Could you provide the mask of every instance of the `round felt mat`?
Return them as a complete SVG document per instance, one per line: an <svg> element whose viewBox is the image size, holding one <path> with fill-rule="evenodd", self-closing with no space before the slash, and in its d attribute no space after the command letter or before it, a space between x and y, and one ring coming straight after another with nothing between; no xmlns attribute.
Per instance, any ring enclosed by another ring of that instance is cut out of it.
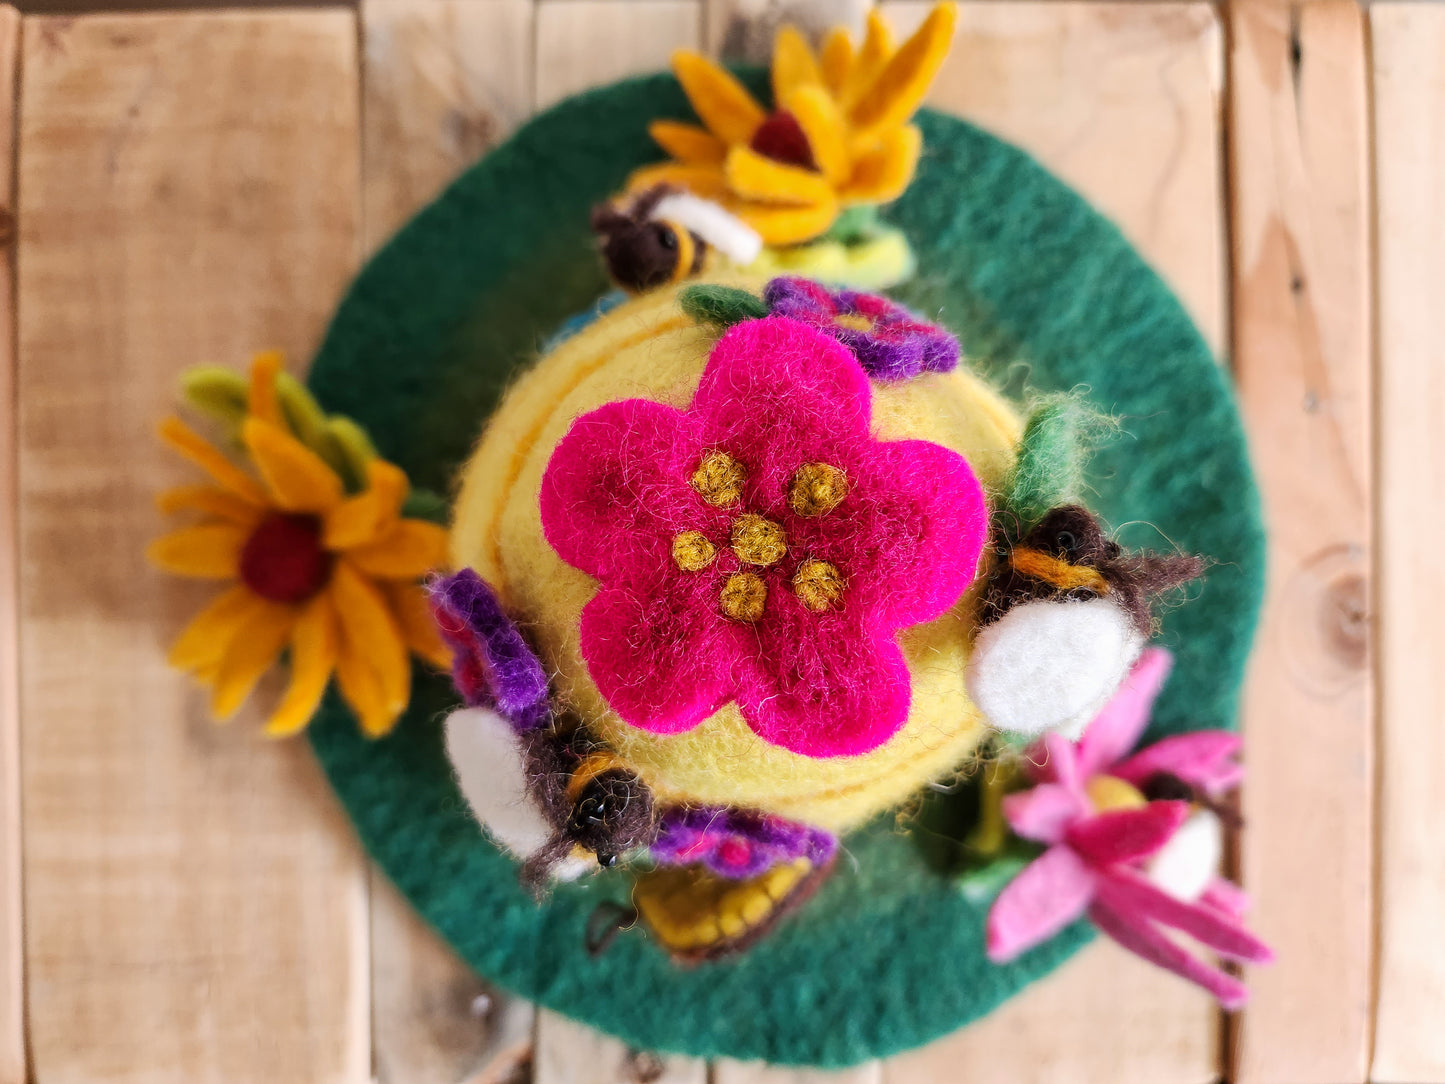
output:
<svg viewBox="0 0 1445 1084"><path fill-rule="evenodd" d="M848 837L836 872L813 901L740 959L680 970L640 932L625 934L596 959L583 950L585 922L598 901L626 899L626 881L613 872L559 890L540 907L516 883L514 865L483 838L452 781L441 743L440 718L456 701L445 678L418 672L414 703L391 738L364 740L333 690L310 731L315 748L367 848L417 908L483 977L645 1049L838 1067L921 1044L980 1016L1071 955L1090 935L1080 924L1007 967L994 966L983 955L987 901L939 876L890 818ZM1208 553L1215 563L1186 604L1168 612L1161 640L1178 654L1176 670L1157 706L1153 734L1230 725L1261 592L1263 542L1254 485L1227 381L1176 299L1107 221L1024 153L958 120L925 111L920 120L927 148L914 185L886 214L918 247L919 277L894 295L955 329L973 361L1009 391L1087 388L1093 403L1123 418L1125 432L1093 462L1094 505L1130 545ZM686 102L670 75L615 85L563 103L537 118L459 179L371 261L348 292L311 371L310 386L327 409L354 416L416 483L445 491L506 383L568 315L588 307L607 288L587 226L589 206L618 189L631 168L659 158L644 129L654 117L688 117Z"/></svg>

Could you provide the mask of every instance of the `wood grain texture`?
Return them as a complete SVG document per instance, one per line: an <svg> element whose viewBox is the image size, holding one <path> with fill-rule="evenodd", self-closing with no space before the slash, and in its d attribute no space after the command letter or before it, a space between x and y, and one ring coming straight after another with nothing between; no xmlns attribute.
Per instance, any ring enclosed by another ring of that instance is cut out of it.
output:
<svg viewBox="0 0 1445 1084"><path fill-rule="evenodd" d="M872 5L866 0L704 0L704 45L709 52L729 60L766 64L771 60L774 37L781 25L797 26L817 45L828 30L837 26L847 26L860 41L867 9Z"/></svg>
<svg viewBox="0 0 1445 1084"><path fill-rule="evenodd" d="M27 1073L24 1026L24 988L22 900L22 836L20 788L19 645L16 407L16 360L14 348L14 201L13 180L16 117L15 84L20 27L19 13L12 7L0 6L0 1084L24 1084Z"/></svg>
<svg viewBox="0 0 1445 1084"><path fill-rule="evenodd" d="M1440 343L1441 286L1445 272L1445 7L1388 3L1371 8L1374 53L1375 165L1378 188L1379 390L1379 546L1381 669L1381 833L1378 1004L1372 1078L1382 1084L1438 1084L1445 1079L1445 1032L1440 1023L1445 1002L1445 939L1441 933L1442 887L1445 883L1445 793L1439 778L1445 762L1445 685L1440 674L1445 645L1439 607L1445 588L1438 541L1445 528L1445 374Z"/></svg>
<svg viewBox="0 0 1445 1084"><path fill-rule="evenodd" d="M1221 32L1212 10L1204 4L1020 3L963 5L955 48L930 97L931 105L963 116L1028 150L1113 218L1180 295L1213 343L1222 341L1225 304L1220 150ZM1094 947L978 1024L883 1066L889 1084L965 1079L981 1084L1068 1081L1155 1084L1203 1084L1218 1077L1218 1013L1201 992L1105 944ZM929 5L905 0L885 7L902 31L916 23Z"/></svg>
<svg viewBox="0 0 1445 1084"><path fill-rule="evenodd" d="M770 1066L765 1063L722 1060L713 1063L710 1084L883 1084L883 1062L870 1062L852 1068L834 1071Z"/></svg>
<svg viewBox="0 0 1445 1084"><path fill-rule="evenodd" d="M1244 722L1249 777L1243 794L1242 880L1256 902L1250 924L1277 950L1278 963L1249 974L1253 996L1237 1031L1238 1079L1263 1084L1334 1084L1365 1079L1371 984L1373 690L1370 621L1372 532L1370 203L1363 16L1353 1L1293 6L1248 2L1231 5L1230 125L1235 324L1233 350L1239 393L1270 532L1266 602L1245 695Z"/></svg>
<svg viewBox="0 0 1445 1084"><path fill-rule="evenodd" d="M631 75L667 69L672 52L679 48L700 48L702 35L702 0L538 0L537 9L535 103L540 110L569 95Z"/></svg>
<svg viewBox="0 0 1445 1084"><path fill-rule="evenodd" d="M366 247L373 250L456 175L498 143L531 112L533 88L532 55L534 20L531 0L362 0L360 10L363 49L363 188Z"/></svg>
<svg viewBox="0 0 1445 1084"><path fill-rule="evenodd" d="M1036 983L986 1017L952 1035L883 1063L884 1084L1090 1084L1213 1084L1217 1079L1218 1016L1207 996L1105 941L1089 946L1059 970Z"/></svg>
<svg viewBox="0 0 1445 1084"><path fill-rule="evenodd" d="M539 1010L535 1053L533 1084L708 1084L708 1066L703 1060L673 1056L661 1057L650 1053L632 1050L624 1044L565 1017L546 1010Z"/></svg>
<svg viewBox="0 0 1445 1084"><path fill-rule="evenodd" d="M33 1071L39 1084L122 1081L149 1084L351 1084L369 1079L365 871L353 836L304 742L267 744L255 709L221 730L206 719L202 694L165 666L165 645L215 588L179 582L146 569L142 548L164 526L151 501L159 486L194 477L150 437L155 421L173 405L178 371L202 359L241 364L255 348L274 344L306 358L356 260L359 209L358 74L354 17L338 11L29 19L25 24L20 149L19 325L22 673L27 988Z"/></svg>
<svg viewBox="0 0 1445 1084"><path fill-rule="evenodd" d="M1026 149L1110 217L1181 298L1214 350L1222 350L1227 312L1221 184L1222 37L1215 11L1206 3L1100 3L1071 0L1019 0L1007 3L962 3L954 46L927 103L958 115ZM896 0L883 6L902 35L912 30L932 5L926 0Z"/></svg>
<svg viewBox="0 0 1445 1084"><path fill-rule="evenodd" d="M360 10L363 57L363 247L371 252L461 171L485 153L530 113L532 100L533 5L527 0L363 0ZM534 1012L527 1002L509 997L479 979L419 917L379 870L372 868L370 901L372 985L373 1065L378 1084L455 1084L503 1078L530 1055Z"/></svg>

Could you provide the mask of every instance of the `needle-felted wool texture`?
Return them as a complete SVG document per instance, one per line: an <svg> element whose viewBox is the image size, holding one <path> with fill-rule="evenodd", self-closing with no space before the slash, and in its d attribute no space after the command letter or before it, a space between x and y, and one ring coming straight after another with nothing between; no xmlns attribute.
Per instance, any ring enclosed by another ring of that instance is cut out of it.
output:
<svg viewBox="0 0 1445 1084"><path fill-rule="evenodd" d="M586 500L613 494L612 514L632 513L651 523L642 495L624 500L641 467L612 461L622 447L644 461L649 432L661 448L675 445L644 426L645 419L670 427L693 400L719 331L693 323L668 289L619 307L564 344L513 386L463 473L452 534L453 562L477 569L528 628L554 679L554 697L577 712L663 800L752 807L835 830L848 829L904 800L931 778L950 771L977 744L983 725L963 690L971 609L951 606L971 577L970 561L937 559L939 576L905 585L880 576L848 588L860 596L889 594L905 604L885 623L912 674L911 699L875 667L849 694L877 697L875 703L847 709L862 730L830 725L862 755L822 759L794 749L813 748L819 727L799 723L796 710L750 720L747 699L718 704L719 691L698 684L732 674L733 666L707 666L689 683L648 680L664 664L680 672L685 659L662 660L659 646L629 639L628 629L688 630L688 614L712 614L714 601L700 596L674 615L661 581L640 591L598 593L597 584L620 580L636 564L666 576L672 557L645 549L672 541L672 532L640 533L636 552L604 532L619 527L586 515ZM827 431L845 432L843 409L869 396L872 430L882 441L862 440L859 432L756 467L750 508L768 510L796 531L800 519L759 502L760 489L783 490L781 474L816 456L835 455L841 467L866 454L872 474L858 473L859 496L879 501L866 484L897 476L901 456L941 454L923 470L935 480L957 475L961 454L986 488L1002 482L1020 426L1006 404L971 372L961 369L866 388L860 367L833 351L836 344L793 324L811 351L800 371L819 372L825 357L851 382L844 388L802 387L806 402L826 398L831 408L813 417ZM645 496L678 517L687 509L698 518L667 520L675 528L706 529L722 550L728 525L745 506L711 508L690 491L665 494L654 485ZM794 408L771 394L758 411L761 389L721 408L711 425L794 417ZM899 536L891 550L900 559L922 538L911 538L905 506L897 500L861 526ZM858 521L841 507L816 519L822 540L839 546ZM605 605L636 605L642 598L659 604L646 621L598 611ZM959 549L977 555L983 523L975 519L971 541L961 522L948 529ZM770 603L785 606L781 632L802 615L790 590L780 589ZM713 578L672 576L677 592L718 590ZM835 638L842 647L863 642L862 630L845 629ZM568 432L571 448L556 472L548 468ZM944 589L936 600L913 597L932 582ZM589 629L607 657L586 657ZM885 744L877 743L897 726L900 711L908 711L908 723ZM978 486L961 477L949 490L959 496ZM887 639L871 645L874 658L888 651ZM754 627L758 635L777 627L764 619ZM692 474L690 461L670 473ZM556 510L543 536L547 508ZM921 544L910 559L928 556ZM801 655L808 642L795 633Z"/></svg>
<svg viewBox="0 0 1445 1084"><path fill-rule="evenodd" d="M631 882L614 872L557 888L540 908L516 880L517 865L485 838L456 787L443 749L441 717L459 702L445 676L418 676L416 696L391 738L365 741L333 693L309 730L316 750L369 851L425 917L477 971L507 989L648 1049L834 1067L891 1054L959 1028L1057 966L1090 936L1079 924L1003 966L987 961L983 932L991 899L959 890L886 817L844 838L834 874L806 907L740 958L681 970L641 933L624 934L595 959L582 949L589 914L602 901L626 902ZM1097 407L1119 416L1128 438L1108 443L1091 462L1089 501L1131 546L1205 553L1217 561L1184 605L1164 612L1161 639L1176 655L1176 672L1155 706L1152 739L1185 730L1231 726L1261 589L1263 540L1241 430L1224 377L1176 300L1108 222L1025 154L958 120L925 112L917 118L926 145L917 179L886 214L916 245L920 274L896 299L961 334L970 361L1001 386L1021 371L1040 394L1084 387ZM590 308L607 287L587 226L589 207L617 191L631 170L657 157L645 128L657 115L686 116L686 102L670 76L631 81L571 100L538 117L461 178L376 256L355 282L311 371L310 386L327 410L357 418L417 484L442 490L464 462L501 393L567 316ZM691 340L700 372L706 334L688 323L666 333Z"/></svg>

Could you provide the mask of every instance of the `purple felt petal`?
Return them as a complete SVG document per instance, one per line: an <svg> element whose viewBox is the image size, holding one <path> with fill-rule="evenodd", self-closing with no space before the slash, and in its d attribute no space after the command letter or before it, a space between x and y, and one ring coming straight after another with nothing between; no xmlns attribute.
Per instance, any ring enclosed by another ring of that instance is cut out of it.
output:
<svg viewBox="0 0 1445 1084"><path fill-rule="evenodd" d="M453 652L453 681L469 707L492 707L520 732L545 725L551 719L547 674L516 626L504 612L495 593L474 570L467 568L430 585L430 602L440 634Z"/></svg>

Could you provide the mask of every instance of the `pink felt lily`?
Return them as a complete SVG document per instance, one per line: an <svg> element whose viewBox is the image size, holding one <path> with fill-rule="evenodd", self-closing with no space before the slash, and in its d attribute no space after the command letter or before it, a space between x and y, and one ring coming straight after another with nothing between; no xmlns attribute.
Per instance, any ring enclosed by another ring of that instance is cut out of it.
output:
<svg viewBox="0 0 1445 1084"><path fill-rule="evenodd" d="M1004 814L1017 835L1048 845L1002 892L989 912L987 950L994 962L1006 962L1046 940L1083 915L1126 949L1205 988L1227 1008L1239 1008L1248 996L1240 981L1190 954L1163 931L1183 932L1227 960L1265 964L1273 955L1240 921L1248 902L1239 889L1214 875L1218 854L1218 822L1208 810L1173 797L1150 800L1150 794L1185 794L1207 805L1238 785L1243 770L1234 758L1241 742L1236 734L1205 730L1172 737L1127 756L1147 725L1152 705L1173 663L1168 651L1152 648L1144 652L1125 683L1074 745L1052 733L1029 750L1034 787L1004 799Z"/></svg>

